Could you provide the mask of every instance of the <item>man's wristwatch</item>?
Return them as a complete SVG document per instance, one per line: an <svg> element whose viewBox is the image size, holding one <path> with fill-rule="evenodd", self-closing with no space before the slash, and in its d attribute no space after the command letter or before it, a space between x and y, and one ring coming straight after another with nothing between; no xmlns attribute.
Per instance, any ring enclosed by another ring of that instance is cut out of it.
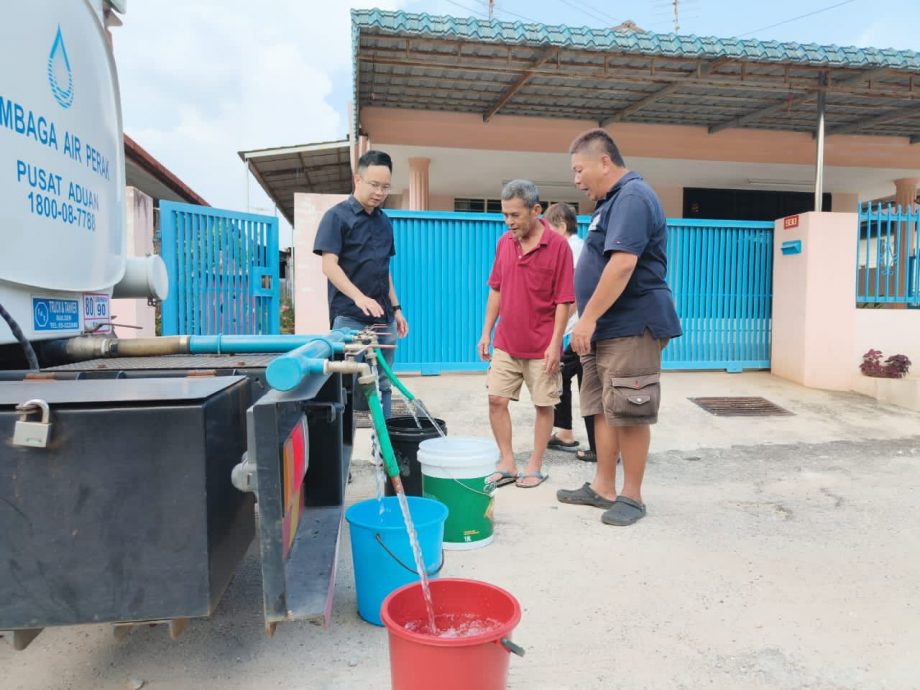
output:
<svg viewBox="0 0 920 690"><path fill-rule="evenodd" d="M392 305L392 309L394 312L399 311L401 311L401 306L399 305Z"/></svg>

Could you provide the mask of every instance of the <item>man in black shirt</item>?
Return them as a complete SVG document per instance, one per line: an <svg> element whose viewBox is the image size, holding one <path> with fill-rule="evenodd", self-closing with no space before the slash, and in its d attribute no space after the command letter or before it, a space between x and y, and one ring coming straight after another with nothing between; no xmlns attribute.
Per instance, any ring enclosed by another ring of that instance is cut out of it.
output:
<svg viewBox="0 0 920 690"><path fill-rule="evenodd" d="M379 323L387 328L378 330L380 344L393 345L398 337L406 337L409 329L397 297L389 267L391 258L395 253L392 224L381 208L391 189L392 160L387 153L370 150L359 159L354 180L355 189L350 197L327 211L320 223L313 248L315 254L322 256L322 269L328 280L328 296L331 328L361 328ZM381 402L386 418L391 416L391 384L381 369L379 380ZM393 349L383 349L384 357L391 366L394 355Z"/></svg>
<svg viewBox="0 0 920 690"><path fill-rule="evenodd" d="M633 524L647 514L641 491L651 435L649 426L657 422L660 394L661 352L669 340L681 335L680 323L667 282L667 230L665 214L654 190L636 173L627 169L616 144L607 132L598 128L579 135L570 149L575 184L597 203L575 273L575 289L579 318L572 332L571 348L580 355L583 369L580 406L582 415L594 415L597 465L594 481L578 489L557 491L560 502L605 507L603 523L623 526ZM615 486L617 453L623 456L623 484L618 494Z"/></svg>

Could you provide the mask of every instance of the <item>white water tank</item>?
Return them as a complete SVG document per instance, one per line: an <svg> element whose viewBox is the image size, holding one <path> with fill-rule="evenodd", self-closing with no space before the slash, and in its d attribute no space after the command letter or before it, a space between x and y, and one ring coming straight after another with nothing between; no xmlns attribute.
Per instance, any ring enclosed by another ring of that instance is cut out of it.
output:
<svg viewBox="0 0 920 690"><path fill-rule="evenodd" d="M112 287L122 279L126 268L124 154L120 103L115 66L97 2L86 0L33 0L5 3L0 11L0 252L0 300L30 339L56 338L96 329L107 320ZM0 344L13 341L7 325L0 319Z"/></svg>

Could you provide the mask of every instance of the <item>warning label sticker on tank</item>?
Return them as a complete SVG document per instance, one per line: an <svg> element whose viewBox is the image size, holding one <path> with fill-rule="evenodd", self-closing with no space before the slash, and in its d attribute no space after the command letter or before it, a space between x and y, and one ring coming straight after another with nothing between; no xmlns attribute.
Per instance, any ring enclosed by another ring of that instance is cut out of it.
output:
<svg viewBox="0 0 920 690"><path fill-rule="evenodd" d="M59 331L80 330L80 304L78 300L32 297L33 317L33 331L38 332Z"/></svg>
<svg viewBox="0 0 920 690"><path fill-rule="evenodd" d="M112 324L110 310L110 300L109 295L102 293L83 293L83 312L84 328L86 332L93 333L112 333Z"/></svg>

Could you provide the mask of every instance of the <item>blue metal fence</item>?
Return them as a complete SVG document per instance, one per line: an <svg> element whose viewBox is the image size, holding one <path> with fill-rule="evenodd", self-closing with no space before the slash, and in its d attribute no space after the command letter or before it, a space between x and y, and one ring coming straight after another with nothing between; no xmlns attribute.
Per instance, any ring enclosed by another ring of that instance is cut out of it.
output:
<svg viewBox="0 0 920 690"><path fill-rule="evenodd" d="M662 365L668 369L719 369L770 368L773 223L669 219L669 281L685 334L666 348ZM392 268L396 288L410 323L410 335L399 343L395 363L397 370L434 374L445 371L483 370L487 365L476 357L476 345L480 336L488 290L486 282L493 262L496 243L505 229L500 214L388 211L394 227L397 252ZM589 217L578 218L580 235L586 234Z"/></svg>
<svg viewBox="0 0 920 690"><path fill-rule="evenodd" d="M920 262L918 258L920 243L920 208L914 207L905 209L900 206L874 204L870 202L859 207L859 230L857 243L856 290L856 303L863 305L906 304L910 307L920 307Z"/></svg>
<svg viewBox="0 0 920 690"><path fill-rule="evenodd" d="M160 205L161 254L169 273L169 294L162 306L162 335L280 334L280 291L278 237L278 220L273 217L241 213L187 204L163 201Z"/></svg>
<svg viewBox="0 0 920 690"><path fill-rule="evenodd" d="M397 253L391 266L395 287L410 324L410 336L399 341L394 364L399 369L434 374L444 371L484 370L488 366L477 358L476 345L480 337L488 291L487 281L493 262L497 241L505 229L501 214L387 211L393 223Z"/></svg>

